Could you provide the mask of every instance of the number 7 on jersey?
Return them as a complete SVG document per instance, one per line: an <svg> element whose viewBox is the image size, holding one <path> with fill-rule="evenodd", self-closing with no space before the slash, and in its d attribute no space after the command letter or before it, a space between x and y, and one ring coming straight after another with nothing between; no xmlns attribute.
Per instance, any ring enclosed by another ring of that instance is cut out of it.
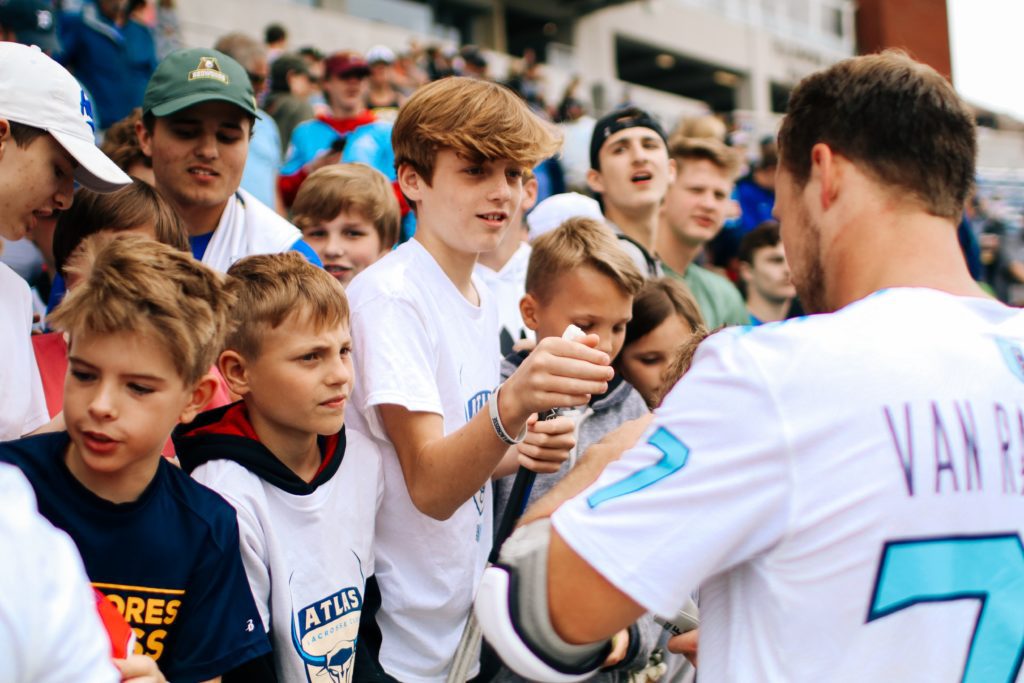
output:
<svg viewBox="0 0 1024 683"><path fill-rule="evenodd" d="M1012 683L1020 670L1024 653L1024 547L1018 534L968 536L894 541L886 543L880 563L867 621L873 621L922 603L970 599L979 600L980 606L961 679L962 683Z"/></svg>

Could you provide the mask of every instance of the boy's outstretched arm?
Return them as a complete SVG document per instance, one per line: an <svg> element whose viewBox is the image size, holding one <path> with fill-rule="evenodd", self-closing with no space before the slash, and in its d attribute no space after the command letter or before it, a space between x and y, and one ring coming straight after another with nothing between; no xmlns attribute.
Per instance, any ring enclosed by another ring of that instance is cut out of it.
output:
<svg viewBox="0 0 1024 683"><path fill-rule="evenodd" d="M412 501L421 512L439 520L447 519L489 479L508 446L497 435L488 410L480 410L465 426L445 436L442 416L434 413L414 412L394 404L382 404L377 407L383 427L395 447ZM604 393L613 374L607 354L594 348L599 340L594 334L577 341L570 341L554 338L542 340L512 376L501 386L497 401L498 415L505 432L514 437L522 431L530 415L556 407L570 407L585 404L592 394Z"/></svg>

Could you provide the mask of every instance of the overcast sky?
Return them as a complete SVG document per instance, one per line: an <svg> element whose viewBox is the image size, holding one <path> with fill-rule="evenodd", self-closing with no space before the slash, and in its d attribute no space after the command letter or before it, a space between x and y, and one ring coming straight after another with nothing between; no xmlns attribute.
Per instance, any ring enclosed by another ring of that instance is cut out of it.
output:
<svg viewBox="0 0 1024 683"><path fill-rule="evenodd" d="M961 95L971 102L1024 120L1024 25L1024 0L947 0L954 84Z"/></svg>

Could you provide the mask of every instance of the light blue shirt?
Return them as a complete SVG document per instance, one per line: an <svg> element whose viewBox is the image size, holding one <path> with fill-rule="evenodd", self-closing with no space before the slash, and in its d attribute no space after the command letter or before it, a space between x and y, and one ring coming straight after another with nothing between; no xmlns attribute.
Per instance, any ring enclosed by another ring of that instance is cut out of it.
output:
<svg viewBox="0 0 1024 683"><path fill-rule="evenodd" d="M253 195L263 203L272 208L277 206L276 195L277 178L282 164L280 137L277 125L273 118L263 110L258 110L258 117L255 123L241 182L241 187Z"/></svg>

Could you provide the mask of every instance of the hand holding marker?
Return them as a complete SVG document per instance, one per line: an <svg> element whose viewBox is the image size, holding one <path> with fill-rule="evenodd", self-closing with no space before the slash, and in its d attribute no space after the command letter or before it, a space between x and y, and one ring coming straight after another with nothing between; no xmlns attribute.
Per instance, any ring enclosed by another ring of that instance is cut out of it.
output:
<svg viewBox="0 0 1024 683"><path fill-rule="evenodd" d="M487 564L494 564L499 557L501 546L511 533L526 505L537 473L521 465L516 474L510 493L507 505L498 525L494 543ZM479 651L481 632L472 611L457 647L446 683L464 683ZM587 335L578 326L571 324L563 332L562 339L572 341ZM538 421L552 419L560 413L557 407L538 415Z"/></svg>

